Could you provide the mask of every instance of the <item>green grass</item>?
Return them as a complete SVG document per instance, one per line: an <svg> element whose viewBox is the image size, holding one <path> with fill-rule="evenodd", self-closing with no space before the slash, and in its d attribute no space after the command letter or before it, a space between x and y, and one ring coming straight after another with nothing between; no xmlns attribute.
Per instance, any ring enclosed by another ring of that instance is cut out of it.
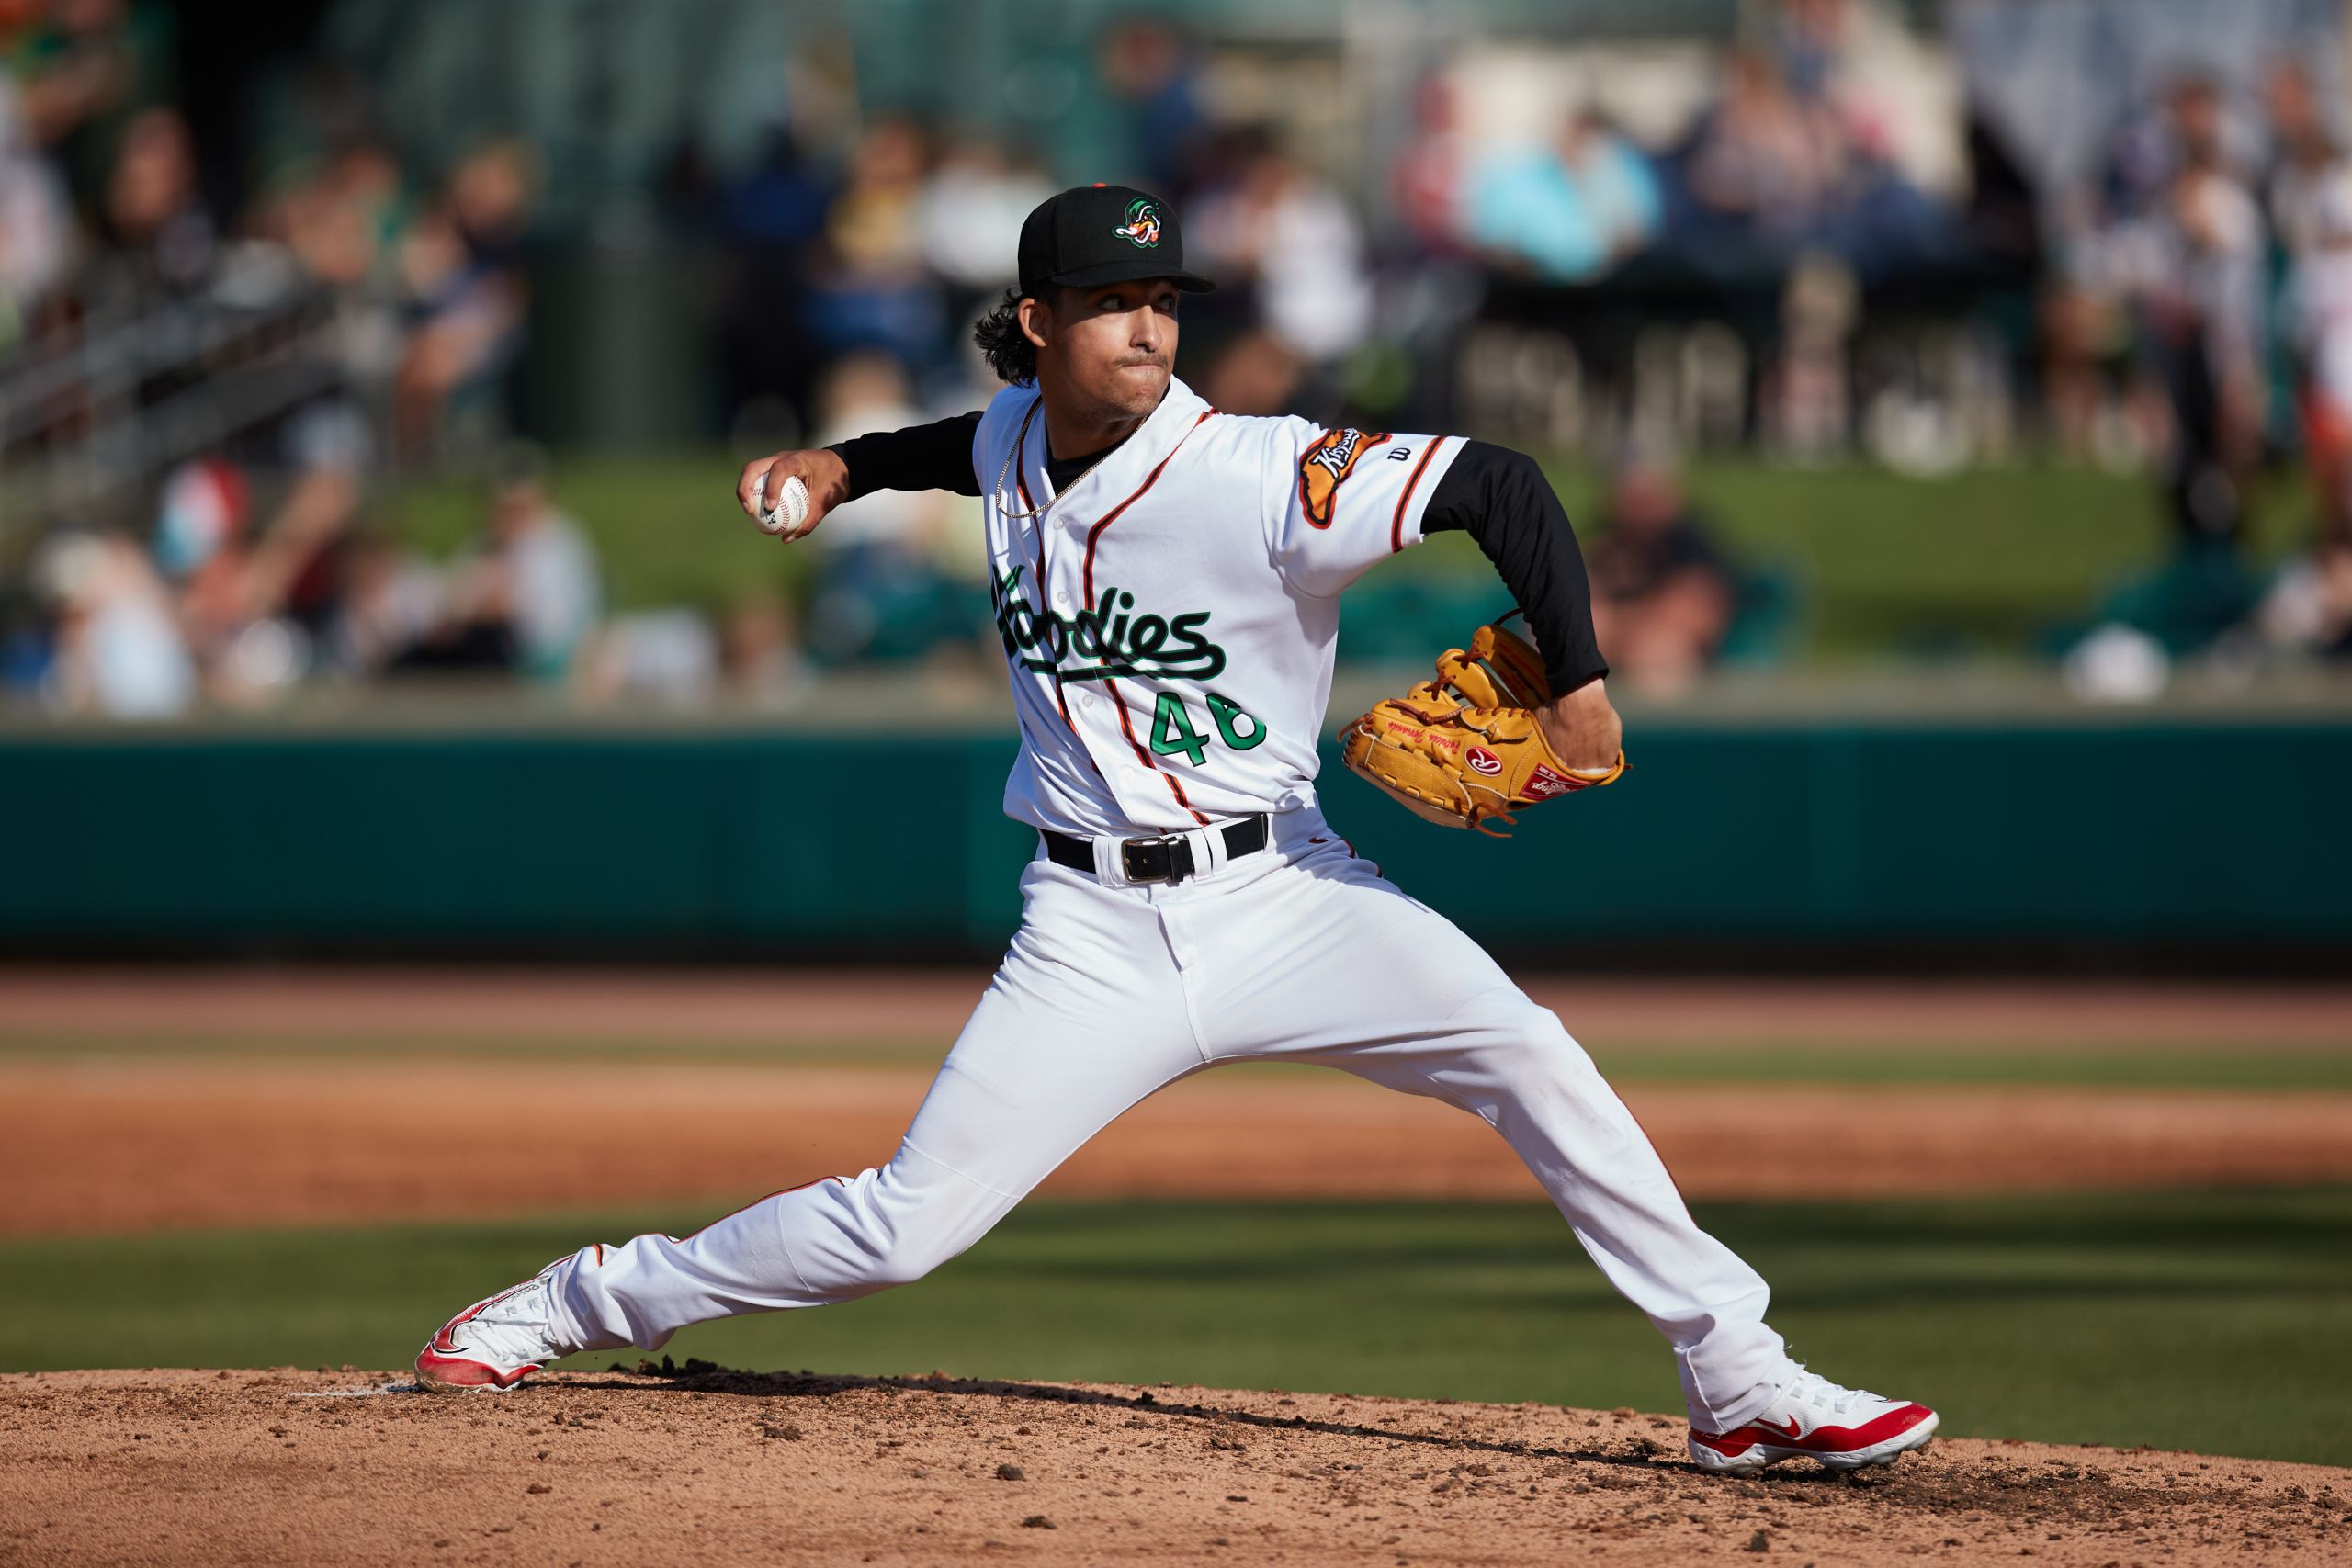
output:
<svg viewBox="0 0 2352 1568"><path fill-rule="evenodd" d="M1708 462L1693 471L1690 487L1739 560L1790 571L1807 604L1810 654L1816 659L1845 659L1891 651L2026 650L2054 628L2080 620L2121 582L2157 567L2172 547L2173 526L2154 481L2080 466L2044 462L1973 469L1941 479L1917 479L1867 467L1793 470L1742 459ZM2308 543L2315 532L2310 491L2299 475L2285 472L2256 487L2249 527L2255 555L2267 560ZM1597 488L1588 471L1555 464L1552 477L1577 519L1594 515Z"/></svg>
<svg viewBox="0 0 2352 1568"><path fill-rule="evenodd" d="M2190 1043L2100 1050L2064 1045L1992 1047L1909 1040L1899 1048L1837 1047L1765 1038L1730 1047L1711 1042L1594 1048L1592 1055L1605 1075L1617 1083L1958 1085L2270 1090L2352 1090L2352 1050L2319 1048L2251 1048ZM68 1036L0 1034L0 1062L101 1059L527 1062L557 1068L568 1064L704 1066L928 1070L939 1065L952 1042L944 1038L845 1043L802 1040L594 1040L379 1034L362 1029L347 1035L308 1035L274 1040L241 1035L202 1035L160 1040L152 1034ZM1222 1069L1227 1076L1319 1073L1321 1069L1251 1063Z"/></svg>
<svg viewBox="0 0 2352 1568"><path fill-rule="evenodd" d="M1036 1204L922 1285L841 1308L737 1320L687 1330L668 1349L741 1367L1151 1382L1676 1409L1671 1362L1638 1315L1611 1295L1548 1209L1521 1204ZM1867 1204L1704 1205L1701 1216L1776 1281L1775 1324L1830 1376L1938 1404L1950 1431L2352 1463L2352 1424L2338 1377L2352 1315L2352 1189L2292 1192L2041 1197ZM669 1212L491 1225L183 1235L0 1243L0 1367L322 1364L397 1367L448 1311L587 1239L700 1224L707 1213Z"/></svg>
<svg viewBox="0 0 2352 1568"><path fill-rule="evenodd" d="M1691 487L1740 560L1789 576L1803 605L1795 644L1799 657L1838 662L1893 652L2027 652L2053 627L2076 620L2118 583L2157 564L2170 545L2170 527L2153 480L2054 462L1973 469L1945 479L1913 479L1869 467L1792 470L1741 457L1708 460L1693 470ZM808 552L781 548L746 525L731 499L740 459L716 449L643 456L563 454L555 464L554 491L598 541L614 602L622 608L679 602L718 607L766 591L796 591L812 560ZM461 478L402 485L385 501L381 518L397 536L431 553L445 554L481 526L481 487ZM2251 527L2257 556L2270 559L2312 536L2312 502L2301 476L2282 472L2258 486ZM1482 578L1491 570L1466 537L1449 537L1368 576L1434 570ZM1599 480L1590 468L1562 460L1547 466L1573 516L1584 526L1598 514Z"/></svg>

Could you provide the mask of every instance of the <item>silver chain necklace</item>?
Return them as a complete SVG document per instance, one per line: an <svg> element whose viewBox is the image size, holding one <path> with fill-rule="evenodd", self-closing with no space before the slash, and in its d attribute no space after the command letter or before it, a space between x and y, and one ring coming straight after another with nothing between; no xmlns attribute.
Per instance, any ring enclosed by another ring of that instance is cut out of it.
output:
<svg viewBox="0 0 2352 1568"><path fill-rule="evenodd" d="M1124 444L1116 443L1099 456L1066 485L1060 487L1042 503L1027 510L1007 507L1005 483L1016 462L1025 452L1026 434L1032 422L1042 408L1043 399L1041 394L1025 413L1013 447L1008 450L994 486L994 495L1001 516L1008 520L1040 518L1064 496L1075 489Z"/></svg>

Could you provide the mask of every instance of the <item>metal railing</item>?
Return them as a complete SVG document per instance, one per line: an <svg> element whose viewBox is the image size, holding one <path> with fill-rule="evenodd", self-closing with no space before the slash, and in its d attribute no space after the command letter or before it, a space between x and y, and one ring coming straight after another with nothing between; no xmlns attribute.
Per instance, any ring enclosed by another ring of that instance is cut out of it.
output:
<svg viewBox="0 0 2352 1568"><path fill-rule="evenodd" d="M335 299L330 293L265 257L248 256L203 294L145 301L84 317L79 330L59 341L33 344L0 367L0 562L18 559L28 541L59 525L103 519L119 521L169 467L265 425L345 380Z"/></svg>

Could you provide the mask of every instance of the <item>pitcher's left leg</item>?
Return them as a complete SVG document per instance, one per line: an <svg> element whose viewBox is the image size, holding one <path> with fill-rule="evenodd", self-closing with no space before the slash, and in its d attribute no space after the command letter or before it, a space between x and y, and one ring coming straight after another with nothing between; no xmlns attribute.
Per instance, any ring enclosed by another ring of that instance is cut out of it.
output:
<svg viewBox="0 0 2352 1568"><path fill-rule="evenodd" d="M1644 1312L1673 1346L1692 1418L1712 1430L1730 1430L1765 1408L1796 1374L1781 1337L1764 1323L1770 1288L1749 1265L1695 1223L1646 1134L1555 1016L1532 1003L1482 950L1441 916L1408 897L1336 844L1250 886L1250 919L1235 920L1206 897L1164 910L1200 959L1186 971L1210 992L1194 999L1214 1028L1211 1055L1316 1060L1409 1093L1436 1097L1488 1121L1528 1165L1611 1284Z"/></svg>
<svg viewBox="0 0 2352 1568"><path fill-rule="evenodd" d="M1793 1373L1781 1337L1764 1322L1770 1293L1764 1279L1731 1248L1697 1224L1647 1134L1558 1020L1508 982L1464 998L1430 1036L1327 1055L1331 1064L1406 1092L1434 1096L1481 1117L1500 1134L1533 1174L1611 1283L1645 1314L1673 1348L1692 1419L1714 1431L1737 1427L1767 1406Z"/></svg>
<svg viewBox="0 0 2352 1568"><path fill-rule="evenodd" d="M1786 1458L1810 1458L1837 1470L1888 1463L1929 1441L1939 1417L1925 1405L1837 1385L1790 1360L1781 1339L1762 1319L1770 1298L1763 1280L1730 1249L1694 1224L1649 1139L1555 1017L1508 984L1471 995L1430 1041L1377 1046L1341 1065L1409 1092L1436 1094L1483 1117L1499 1131L1544 1185L1613 1284L1645 1310L1675 1348L1691 1424L1688 1451L1702 1471L1751 1472Z"/></svg>

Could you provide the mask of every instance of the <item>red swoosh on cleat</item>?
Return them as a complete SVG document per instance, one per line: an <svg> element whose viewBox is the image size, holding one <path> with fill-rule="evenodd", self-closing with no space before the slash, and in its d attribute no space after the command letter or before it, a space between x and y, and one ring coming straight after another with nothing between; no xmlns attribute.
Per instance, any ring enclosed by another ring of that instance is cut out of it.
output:
<svg viewBox="0 0 2352 1568"><path fill-rule="evenodd" d="M1858 1427L1825 1427L1804 1438L1800 1423L1790 1419L1787 1430L1762 1421L1754 1421L1730 1434L1711 1434L1692 1430L1693 1439L1717 1452L1735 1458L1767 1439L1765 1435L1785 1438L1807 1453L1849 1453L1910 1430L1930 1416L1928 1408L1913 1403L1890 1410Z"/></svg>

